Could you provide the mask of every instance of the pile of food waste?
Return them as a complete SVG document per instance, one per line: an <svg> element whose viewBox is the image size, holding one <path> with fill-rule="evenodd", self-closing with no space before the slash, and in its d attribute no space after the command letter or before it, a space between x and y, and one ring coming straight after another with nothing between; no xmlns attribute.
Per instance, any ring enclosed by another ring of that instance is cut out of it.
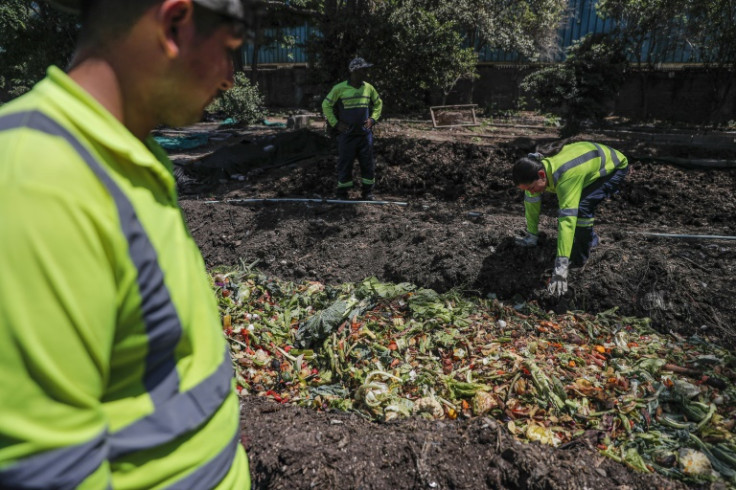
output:
<svg viewBox="0 0 736 490"><path fill-rule="evenodd" d="M593 315L574 311L559 315L543 311L533 302L509 304L492 297L482 298L455 289L442 294L407 283L389 284L370 278L358 283L333 286L312 282L291 283L267 277L245 263L237 270L214 269L212 274L226 336L235 359L237 386L242 395L266 396L282 404L296 404L318 410L348 410L378 422L407 417L450 419L492 415L520 440L535 441L557 447L583 443L597 448L601 453L638 471L659 473L691 483L721 482L736 486L736 388L736 356L701 336L688 338L655 332L646 318L622 317L612 310Z"/></svg>

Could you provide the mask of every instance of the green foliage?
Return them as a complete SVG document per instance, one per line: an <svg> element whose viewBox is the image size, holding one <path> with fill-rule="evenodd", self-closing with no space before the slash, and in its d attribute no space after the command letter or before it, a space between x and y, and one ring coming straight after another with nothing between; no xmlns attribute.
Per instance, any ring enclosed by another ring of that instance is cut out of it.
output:
<svg viewBox="0 0 736 490"><path fill-rule="evenodd" d="M693 1L688 15L688 27L687 32L689 44L696 50L699 61L721 67L730 67L732 73L736 66L736 3L732 0L711 0L707 1Z"/></svg>
<svg viewBox="0 0 736 490"><path fill-rule="evenodd" d="M729 107L725 102L730 94L736 87L736 3L732 0L711 0L706 2L702 1L693 1L688 16L687 41L697 55L697 60L705 64L712 86L710 93L710 99L713 122L727 121L733 114L736 107Z"/></svg>
<svg viewBox="0 0 736 490"><path fill-rule="evenodd" d="M702 0L600 0L597 5L597 12L602 18L616 21L617 29L612 33L625 48L628 54L640 64L646 64L650 67L662 62L678 49L684 46L685 41L683 35L687 21L688 4Z"/></svg>
<svg viewBox="0 0 736 490"><path fill-rule="evenodd" d="M486 47L516 50L529 59L544 59L553 56L556 44L556 32L567 5L567 0L460 0L449 2L442 0L356 0L349 2L326 0L316 7L321 13L317 27L322 36L311 40L307 47L312 65L318 77L315 83L332 84L347 77L346 68L350 59L359 54L375 64L369 80L378 88L388 111L410 111L422 108L445 97L461 78L474 78L477 53Z"/></svg>
<svg viewBox="0 0 736 490"><path fill-rule="evenodd" d="M369 79L380 91L387 111L412 111L443 99L461 78L474 78L478 52L486 47L515 50L529 59L548 59L556 54L556 32L567 6L567 0L459 0L451 2L439 0L296 0L289 2L276 0L268 3L267 12L273 14L287 10L315 20L316 35L309 40L306 47L310 57L312 82L328 87L347 78L347 65L354 56L362 56L375 64ZM279 28L274 22L268 21L270 28Z"/></svg>
<svg viewBox="0 0 736 490"><path fill-rule="evenodd" d="M423 0L424 8L435 8L438 16L442 21L451 21L458 26L468 42L479 52L486 48L514 51L531 60L551 60L558 52L557 30L568 8L568 0L518 0L511 2L507 0L457 0L453 1L435 0Z"/></svg>
<svg viewBox="0 0 736 490"><path fill-rule="evenodd" d="M57 11L44 2L28 0L3 0L0 4L0 75L0 102L5 102L27 91L44 76L46 68L53 64L64 68L70 61L79 27L74 16Z"/></svg>
<svg viewBox="0 0 736 490"><path fill-rule="evenodd" d="M431 101L445 97L460 79L475 77L476 55L472 49L462 47L462 38L452 22L442 23L433 13L415 8L412 1L407 1L399 6L390 9L384 5L378 8L374 14L379 21L371 39L364 49L366 57L376 63L373 75L382 92L382 96L394 110L413 111L427 106Z"/></svg>
<svg viewBox="0 0 736 490"><path fill-rule="evenodd" d="M547 66L530 74L522 81L521 86L539 105L543 111L562 114L566 123L563 133L570 134L575 133L581 122L585 119L599 120L608 114L610 102L622 84L627 63L621 46L616 39L602 35L587 36L571 46L564 62Z"/></svg>
<svg viewBox="0 0 736 490"><path fill-rule="evenodd" d="M472 49L462 47L462 37L455 23L448 21L440 21L433 11L420 8L416 0L398 0L369 6L367 2L356 2L326 13L320 28L323 37L315 39L308 47L313 64L324 77L317 82L331 85L347 78L347 66L350 59L357 55L362 56L374 64L368 80L377 87L388 111L411 111L426 107L432 99L439 99L448 93L462 77L474 77L477 58Z"/></svg>
<svg viewBox="0 0 736 490"><path fill-rule="evenodd" d="M235 74L235 82L234 87L220 95L207 109L207 113L219 113L226 117L232 118L243 124L251 124L260 121L267 115L263 103L263 98L258 89L257 85L253 85L247 77L242 73Z"/></svg>
<svg viewBox="0 0 736 490"><path fill-rule="evenodd" d="M312 74L316 76L316 83L323 84L334 84L339 80L347 78L347 68L349 61L361 51L362 46L371 40L373 31L379 27L379 23L371 14L371 0L357 0L350 2L339 2L335 0L325 0L324 4L320 9L320 13L317 17L317 31L321 34L310 39L306 46L313 70Z"/></svg>
<svg viewBox="0 0 736 490"><path fill-rule="evenodd" d="M736 63L736 2L729 0L599 0L597 7L600 17L616 21L618 27L613 33L624 46L628 54L640 64L652 68L665 61L675 50L687 48L692 55L691 61L704 64L711 84L710 99L713 121L727 121L733 110L724 104L736 85L734 73ZM646 101L643 94L641 107L646 108ZM642 72L642 77L646 80L647 72Z"/></svg>

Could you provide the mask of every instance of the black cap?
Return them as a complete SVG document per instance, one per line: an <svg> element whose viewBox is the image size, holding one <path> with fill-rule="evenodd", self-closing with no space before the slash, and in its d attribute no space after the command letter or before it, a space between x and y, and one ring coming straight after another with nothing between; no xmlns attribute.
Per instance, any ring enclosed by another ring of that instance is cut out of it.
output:
<svg viewBox="0 0 736 490"><path fill-rule="evenodd" d="M191 0L195 3L209 10L241 20L245 20L244 0ZM79 13L82 5L82 0L45 0L62 10L73 13Z"/></svg>

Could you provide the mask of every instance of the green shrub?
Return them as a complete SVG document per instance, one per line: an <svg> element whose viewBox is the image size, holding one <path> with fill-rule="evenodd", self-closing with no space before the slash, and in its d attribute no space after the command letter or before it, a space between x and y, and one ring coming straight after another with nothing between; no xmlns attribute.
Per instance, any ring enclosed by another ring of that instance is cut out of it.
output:
<svg viewBox="0 0 736 490"><path fill-rule="evenodd" d="M225 92L212 102L207 109L207 113L214 114L216 113L227 118L231 118L242 124L251 124L263 120L266 115L266 111L263 101L263 97L259 91L257 85L253 85L247 77L242 73L235 74L235 83L232 89Z"/></svg>
<svg viewBox="0 0 736 490"><path fill-rule="evenodd" d="M543 111L552 114L559 114L565 121L563 135L568 136L576 133L584 120L601 121L612 109L612 103L623 82L627 64L623 49L617 39L604 35L597 34L587 36L570 47L565 61L544 67L530 74L521 83L522 90L533 98Z"/></svg>

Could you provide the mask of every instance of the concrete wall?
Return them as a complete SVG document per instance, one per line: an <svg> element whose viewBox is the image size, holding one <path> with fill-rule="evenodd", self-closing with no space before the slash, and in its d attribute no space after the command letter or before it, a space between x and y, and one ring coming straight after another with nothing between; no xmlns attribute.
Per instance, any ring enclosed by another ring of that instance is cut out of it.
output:
<svg viewBox="0 0 736 490"><path fill-rule="evenodd" d="M736 120L736 82L733 82L722 103L715 104L713 95L716 86L705 71L699 68L680 68L667 71L630 71L627 79L615 100L610 101L612 115L632 118L690 122L694 123L725 122ZM477 67L480 77L473 82L461 81L447 99L446 104L473 103L496 110L513 110L519 108L519 83L533 69L527 66L515 65L488 64ZM330 87L321 87L308 84L307 66L301 65L259 68L257 80L269 107L319 109L321 102ZM530 101L526 101L524 108L535 109ZM722 83L719 90L725 90Z"/></svg>

